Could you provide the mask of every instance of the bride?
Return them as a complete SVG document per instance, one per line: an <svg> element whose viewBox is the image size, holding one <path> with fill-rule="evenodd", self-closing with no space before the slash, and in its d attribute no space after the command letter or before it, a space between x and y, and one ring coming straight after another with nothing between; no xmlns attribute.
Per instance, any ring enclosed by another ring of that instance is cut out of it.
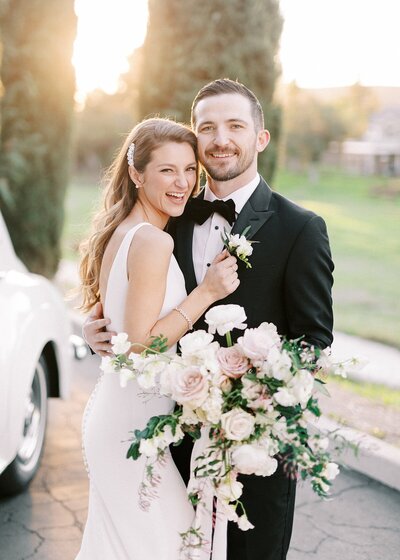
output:
<svg viewBox="0 0 400 560"><path fill-rule="evenodd" d="M186 126L164 119L149 119L141 122L130 133L110 170L104 198L104 207L94 220L94 232L84 245L81 266L83 309L88 311L101 301L106 316L111 318L110 331L128 332L128 339L138 344L148 344L152 336L163 335L168 339L169 351L175 351L177 342L192 326L211 304L233 292L239 286L236 259L225 252L216 257L202 283L187 296L183 276L173 254L173 239L164 229L169 219L181 215L189 198L198 188L199 174L196 137ZM145 460L130 461L125 458L128 447L129 432L144 427L151 416L171 413L175 403L165 396L145 394L134 381L121 389L117 374L105 373L100 376L85 410L83 424L83 442L84 458L90 481L88 517L79 554L76 560L179 560L180 533L189 530L195 514L188 500L184 483L169 453L160 471L161 479L157 487L157 498L152 501L148 511L140 506L139 489L144 478Z"/></svg>

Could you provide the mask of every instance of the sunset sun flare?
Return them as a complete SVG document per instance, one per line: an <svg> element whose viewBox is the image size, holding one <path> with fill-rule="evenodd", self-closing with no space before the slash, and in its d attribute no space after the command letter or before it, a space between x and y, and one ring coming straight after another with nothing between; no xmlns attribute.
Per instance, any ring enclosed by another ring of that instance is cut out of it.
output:
<svg viewBox="0 0 400 560"><path fill-rule="evenodd" d="M128 68L128 58L135 48L139 47L143 42L146 33L147 19L147 0L114 0L110 2L96 2L96 0L75 0L75 10L78 17L78 27L77 36L74 46L73 62L76 71L77 91L77 101L83 101L88 92L97 89L101 89L108 93L114 93L118 86L118 79L121 73L126 72Z"/></svg>

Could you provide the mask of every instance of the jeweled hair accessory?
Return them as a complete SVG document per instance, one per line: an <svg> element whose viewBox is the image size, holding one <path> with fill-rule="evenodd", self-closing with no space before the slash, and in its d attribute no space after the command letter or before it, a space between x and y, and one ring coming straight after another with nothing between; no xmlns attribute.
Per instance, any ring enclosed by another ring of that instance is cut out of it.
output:
<svg viewBox="0 0 400 560"><path fill-rule="evenodd" d="M129 147L127 153L127 157L128 165L130 166L134 166L134 160L135 144L132 142Z"/></svg>

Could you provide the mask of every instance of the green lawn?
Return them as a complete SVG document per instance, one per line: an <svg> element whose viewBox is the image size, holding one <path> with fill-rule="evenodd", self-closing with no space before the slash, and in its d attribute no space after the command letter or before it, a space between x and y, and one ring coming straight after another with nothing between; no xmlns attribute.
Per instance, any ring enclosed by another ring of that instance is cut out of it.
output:
<svg viewBox="0 0 400 560"><path fill-rule="evenodd" d="M372 194L374 187L384 184L385 179L356 177L336 172L322 172L317 182L313 185L306 174L292 173L280 171L273 181L274 188L289 198L323 216L328 226L333 256L336 265L334 291L335 313L335 326L337 330L388 343L400 347L400 197L389 199ZM100 192L95 180L75 178L68 189L66 204L66 220L63 238L63 257L71 259L78 259L77 248L81 239L89 231L91 216L98 200Z"/></svg>
<svg viewBox="0 0 400 560"><path fill-rule="evenodd" d="M63 258L73 260L79 259L79 255L78 248L80 243L90 231L91 218L96 209L100 195L100 188L95 179L91 179L79 177L75 177L68 188L65 203L65 220L62 241L62 248Z"/></svg>
<svg viewBox="0 0 400 560"><path fill-rule="evenodd" d="M362 381L362 382L355 381L348 379L344 379L336 376L329 378L329 386L333 383L346 390L373 401L378 402L386 406L394 407L396 409L400 411L400 390L391 388L386 386Z"/></svg>
<svg viewBox="0 0 400 560"><path fill-rule="evenodd" d="M337 330L388 343L400 347L400 195L391 199L373 194L374 188L385 183L385 178L371 178L357 177L326 171L321 173L316 184L311 184L306 175L296 174L280 171L274 181L274 188L289 198L323 216L327 223L335 267L334 301L335 309L335 326Z"/></svg>

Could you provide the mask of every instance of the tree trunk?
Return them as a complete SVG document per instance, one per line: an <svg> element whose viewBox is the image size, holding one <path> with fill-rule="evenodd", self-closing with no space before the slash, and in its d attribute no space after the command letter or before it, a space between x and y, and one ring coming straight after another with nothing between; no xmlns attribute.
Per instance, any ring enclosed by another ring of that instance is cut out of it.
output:
<svg viewBox="0 0 400 560"><path fill-rule="evenodd" d="M17 253L30 270L52 277L56 271L60 256L60 240L63 222L63 204L69 169L71 129L75 83L71 59L76 27L76 19L73 0L3 0L0 5L0 25L3 48L2 57L1 76L4 92L1 109L0 204Z"/></svg>
<svg viewBox="0 0 400 560"><path fill-rule="evenodd" d="M260 158L260 171L270 180L275 168L280 122L280 108L273 103L275 84L280 69L276 61L282 24L278 0L216 0L205 2L194 0L149 0L149 20L147 36L141 54L141 70L139 96L138 100L140 117L156 114L171 116L189 123L191 103L197 91L208 82L218 78L237 79L254 91L263 106L266 124L271 133L271 144Z"/></svg>

